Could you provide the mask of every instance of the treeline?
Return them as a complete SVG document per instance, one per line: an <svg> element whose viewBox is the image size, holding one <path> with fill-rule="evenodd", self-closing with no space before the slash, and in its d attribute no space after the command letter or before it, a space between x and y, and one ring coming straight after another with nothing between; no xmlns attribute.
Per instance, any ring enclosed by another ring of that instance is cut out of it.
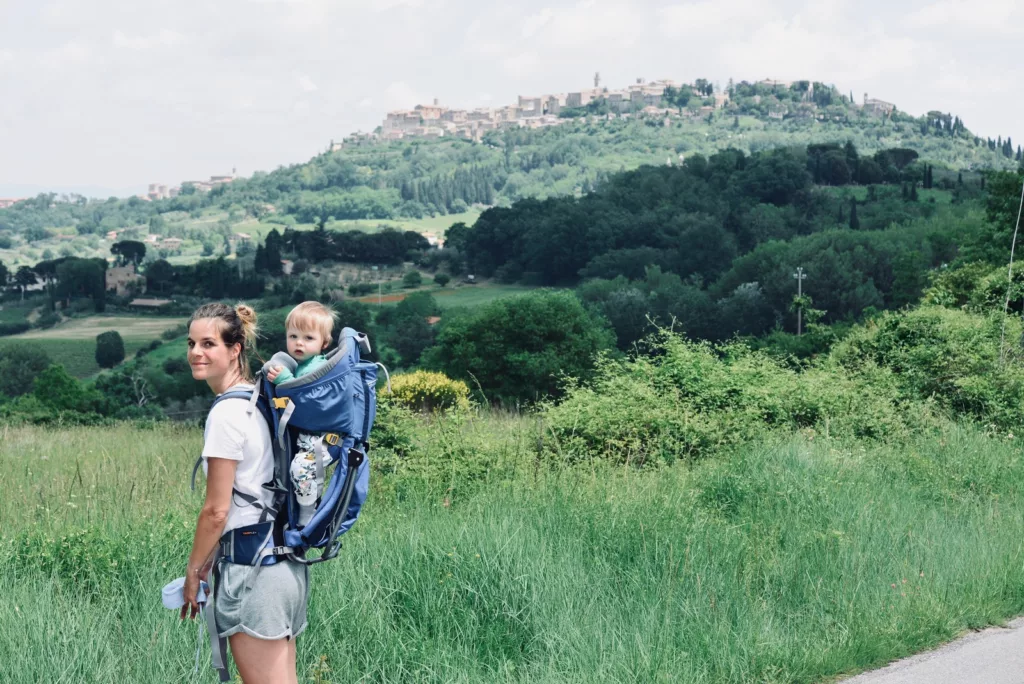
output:
<svg viewBox="0 0 1024 684"><path fill-rule="evenodd" d="M448 245L465 251L469 271L506 280L548 285L571 284L583 277L639 276L635 261L638 247L658 251L657 255L646 254L647 264L709 283L729 268L735 258L769 240L783 240L845 225L863 229L882 228L894 220L904 221L934 209L892 202L891 193L875 188L868 197L891 210L892 216L870 214L871 222L865 226L864 206L857 212L856 200L847 201L813 186L815 177L836 186L855 183L858 176L871 181L918 184L925 177L924 165L916 164L913 150L890 150L862 160L852 144L769 151L749 156L738 150L728 150L706 158L694 154L680 167L648 167L618 175L588 196L517 201L512 207L485 210L472 229L449 235Z"/></svg>
<svg viewBox="0 0 1024 684"><path fill-rule="evenodd" d="M465 255L469 273L535 285L579 285L579 297L612 324L619 348L626 350L656 327L676 327L695 339L724 340L736 335L761 336L775 329L795 332L797 311L822 324L854 320L871 311L898 308L917 301L927 283L927 271L957 258L963 248L982 249L989 229L972 199L981 193L979 184L941 178L954 204L945 208L918 198L917 189L933 187L933 167L919 162L915 151L895 148L864 158L849 144L772 151L750 156L732 149L706 159L695 155L679 168L648 167L618 175L588 197L519 201L509 208L485 211L472 229L457 225L448 230L448 246ZM804 297L798 298L793 273L800 266L805 274ZM857 178L883 183L856 189ZM814 183L814 178L848 188L824 188Z"/></svg>

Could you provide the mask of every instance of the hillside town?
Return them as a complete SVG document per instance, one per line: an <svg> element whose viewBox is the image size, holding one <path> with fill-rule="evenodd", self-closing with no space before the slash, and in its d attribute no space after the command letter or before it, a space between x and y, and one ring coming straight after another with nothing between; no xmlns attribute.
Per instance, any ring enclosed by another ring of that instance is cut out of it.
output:
<svg viewBox="0 0 1024 684"><path fill-rule="evenodd" d="M669 125L673 119L706 117L719 110L730 112L736 108L731 96L732 89L721 90L702 80L692 83L677 82L671 79L647 80L641 77L625 88L613 89L601 85L600 73L594 75L593 87L565 93L519 96L516 103L503 106L462 109L443 106L436 97L431 104L419 104L410 109L389 111L381 124L371 133L358 132L329 144L329 151L397 140L455 138L479 142L488 131L512 128L539 128L562 125L573 120L568 114L573 111L604 119L655 118ZM771 91L787 91L797 82L766 79L747 85L758 87L769 95L754 95L750 100L757 105L767 105L767 118L778 120L793 118L823 120L828 116L815 101L814 84L810 84L798 103L772 96ZM151 182L146 193L137 195L140 200L153 201L177 197L188 186L193 192L205 193L239 178L233 168L231 175L215 175L206 180L184 181L177 186ZM865 93L861 103L849 101L848 106L874 116L890 117L897 107L892 103L870 97ZM665 96L688 87L694 94L686 107L678 107ZM0 198L0 209L6 208L25 198ZM588 114L593 109L599 110L601 114Z"/></svg>
<svg viewBox="0 0 1024 684"><path fill-rule="evenodd" d="M582 110L596 103L602 103L603 118L656 117L668 121L678 117L698 118L729 107L731 95L704 83L679 83L670 79L648 81L641 77L624 89L611 89L601 86L600 74L595 74L594 87L565 93L519 96L517 103L499 107L461 109L444 106L435 98L431 104L420 104L411 109L390 111L377 129L371 133L358 132L338 142L331 140L330 151L370 144L375 142L408 139L435 139L446 137L480 141L486 132L508 128L540 128L560 125L572 120L566 113L572 110ZM811 83L798 106L794 107L789 103L769 102L768 117L773 119L796 118L824 118L814 100L814 87ZM854 107L879 116L890 116L896 107L892 103L870 98L865 94L862 104L850 103ZM704 95L695 96L687 108L676 107L665 99L670 88L677 92L683 87ZM773 89L789 89L795 82L766 79L752 85ZM753 97L754 103L761 104L762 95Z"/></svg>
<svg viewBox="0 0 1024 684"><path fill-rule="evenodd" d="M183 187L190 186L197 192L208 192L219 186L233 182L236 178L236 171L234 168L231 175L220 175L212 176L206 181L184 181L178 186L168 186L164 184L150 183L147 194L138 196L142 199L152 200L167 199L177 197L181 192Z"/></svg>

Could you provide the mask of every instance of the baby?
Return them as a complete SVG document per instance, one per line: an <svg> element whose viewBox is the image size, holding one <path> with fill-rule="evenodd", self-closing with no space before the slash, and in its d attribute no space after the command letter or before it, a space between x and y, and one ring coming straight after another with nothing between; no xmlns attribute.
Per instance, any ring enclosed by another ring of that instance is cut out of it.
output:
<svg viewBox="0 0 1024 684"><path fill-rule="evenodd" d="M324 353L329 348L336 313L319 302L308 301L295 306L285 320L287 353L298 363L294 371L277 364L268 369L267 378L276 385L311 373L322 367L328 361ZM315 454L323 435L300 434L297 440L297 452L289 468L300 508L299 524L305 525L312 516L323 481L317 474ZM329 465L328 461L321 464L325 468Z"/></svg>

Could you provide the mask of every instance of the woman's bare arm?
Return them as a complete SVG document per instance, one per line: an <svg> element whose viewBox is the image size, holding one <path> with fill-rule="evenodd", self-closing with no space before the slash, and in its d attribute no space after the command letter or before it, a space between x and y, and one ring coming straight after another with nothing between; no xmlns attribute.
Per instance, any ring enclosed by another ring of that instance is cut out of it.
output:
<svg viewBox="0 0 1024 684"><path fill-rule="evenodd" d="M198 518L191 552L188 561L183 592L186 605L182 607L181 617L185 618L187 610L191 607L191 618L197 614L199 606L196 600L200 581L204 579L209 569L209 564L224 529L231 503L234 479L238 461L222 458L208 458L206 497Z"/></svg>

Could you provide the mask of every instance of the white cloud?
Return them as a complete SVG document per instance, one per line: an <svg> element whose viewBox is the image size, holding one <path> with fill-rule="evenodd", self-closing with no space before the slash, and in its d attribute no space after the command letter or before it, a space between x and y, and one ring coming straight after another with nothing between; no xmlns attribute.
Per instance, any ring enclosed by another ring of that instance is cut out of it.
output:
<svg viewBox="0 0 1024 684"><path fill-rule="evenodd" d="M925 6L911 13L906 19L913 26L929 29L946 28L958 30L971 29L999 32L1018 30L1012 23L1020 9L1017 0L940 0L932 4Z"/></svg>
<svg viewBox="0 0 1024 684"><path fill-rule="evenodd" d="M13 52L9 50L0 50L0 66L14 62L15 56Z"/></svg>
<svg viewBox="0 0 1024 684"><path fill-rule="evenodd" d="M697 36L726 35L725 30L733 34L741 26L756 23L781 14L769 1L760 2L756 0L702 0L702 1L671 5L664 7L658 11L658 26L661 33L667 36Z"/></svg>
<svg viewBox="0 0 1024 684"><path fill-rule="evenodd" d="M522 35L525 39L532 36L541 28L550 21L553 15L553 11L549 7L545 7L538 13L530 16L523 22Z"/></svg>
<svg viewBox="0 0 1024 684"><path fill-rule="evenodd" d="M358 107L365 109L373 106L373 98L364 98L358 102Z"/></svg>
<svg viewBox="0 0 1024 684"><path fill-rule="evenodd" d="M934 57L932 49L907 35L891 36L883 23L865 26L858 31L846 30L850 19L845 15L846 3L834 2L825 7L809 1L802 11L789 18L766 21L721 43L718 49L717 61L736 73L747 73L754 79L771 78L786 80L809 78L839 84L846 82L867 83L883 74L909 72L921 63Z"/></svg>
<svg viewBox="0 0 1024 684"><path fill-rule="evenodd" d="M318 86L312 80L308 75L302 74L298 78L298 84L301 89L305 92L312 92L318 90Z"/></svg>
<svg viewBox="0 0 1024 684"><path fill-rule="evenodd" d="M385 91L385 99L389 107L396 108L408 109L413 107L417 104L421 104L421 101L417 93L405 81L400 81L389 84Z"/></svg>
<svg viewBox="0 0 1024 684"><path fill-rule="evenodd" d="M70 65L83 63L91 60L93 56L93 50L89 45L77 40L72 40L63 44L56 48L46 51L42 57L42 62L47 66L53 68L62 68Z"/></svg>
<svg viewBox="0 0 1024 684"><path fill-rule="evenodd" d="M638 12L636 7L627 2L584 0L569 8L555 10L536 35L544 40L544 45L563 52L598 47L605 53L606 48L619 49L630 46L638 38L645 23L642 12Z"/></svg>
<svg viewBox="0 0 1024 684"><path fill-rule="evenodd" d="M535 73L543 67L544 63L540 57L536 53L529 51L525 51L502 59L502 67L510 74L517 77L524 77Z"/></svg>
<svg viewBox="0 0 1024 684"><path fill-rule="evenodd" d="M424 0L375 0L372 4L372 8L374 12L382 12L402 7L413 8L418 8L424 6Z"/></svg>
<svg viewBox="0 0 1024 684"><path fill-rule="evenodd" d="M149 36L129 36L119 30L115 31L113 37L113 43L115 47L134 50L145 50L162 47L172 47L185 43L185 38L182 34L167 29L163 29L156 34Z"/></svg>

